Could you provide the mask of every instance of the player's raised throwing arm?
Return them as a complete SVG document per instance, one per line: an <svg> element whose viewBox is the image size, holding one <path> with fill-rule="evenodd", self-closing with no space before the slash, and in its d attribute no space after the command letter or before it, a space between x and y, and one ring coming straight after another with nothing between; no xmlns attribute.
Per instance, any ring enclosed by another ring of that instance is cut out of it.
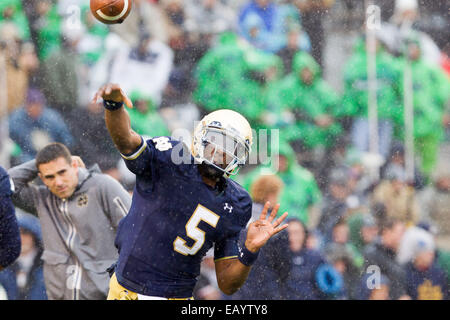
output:
<svg viewBox="0 0 450 320"><path fill-rule="evenodd" d="M274 208L267 219L267 214L270 204L268 201L263 209L259 219L251 223L248 228L245 242L240 251L238 259L220 260L215 262L216 275L220 289L226 294L230 295L237 291L242 286L246 280L250 271L252 263L256 260L260 248L264 246L271 237L283 230L289 225L281 224L288 214L287 212L274 221L280 206L278 203Z"/></svg>
<svg viewBox="0 0 450 320"><path fill-rule="evenodd" d="M98 90L91 103L96 103L99 98L103 98L105 109L105 120L107 128L113 141L120 153L127 154L134 152L141 144L141 137L131 129L130 120L128 113L123 106L124 104L131 109L133 106L131 101L120 87L116 84L106 84Z"/></svg>

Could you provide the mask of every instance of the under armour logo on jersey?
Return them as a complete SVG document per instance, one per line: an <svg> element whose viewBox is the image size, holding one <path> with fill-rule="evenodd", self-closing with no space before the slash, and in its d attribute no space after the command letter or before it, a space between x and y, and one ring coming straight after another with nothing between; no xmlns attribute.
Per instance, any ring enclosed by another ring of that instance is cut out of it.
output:
<svg viewBox="0 0 450 320"><path fill-rule="evenodd" d="M229 213L231 213L233 209L233 207L227 203L225 203L224 206L224 210L229 210Z"/></svg>

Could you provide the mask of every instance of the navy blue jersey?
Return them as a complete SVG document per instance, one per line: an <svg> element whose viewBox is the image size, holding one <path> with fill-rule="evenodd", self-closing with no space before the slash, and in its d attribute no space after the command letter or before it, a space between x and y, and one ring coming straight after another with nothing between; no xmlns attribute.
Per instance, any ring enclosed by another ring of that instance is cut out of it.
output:
<svg viewBox="0 0 450 320"><path fill-rule="evenodd" d="M185 298L190 297L200 272L200 263L206 252L214 245L214 259L237 258L239 233L246 225L251 215L252 203L250 196L242 187L232 180L224 178L219 188L213 188L204 183L192 156L184 144L166 137L159 137L144 141L133 155L123 155L127 166L136 176L136 184L130 209L128 215L120 221L115 243L119 250L119 258L116 269L116 275L119 283L126 288L141 294L171 298Z"/></svg>
<svg viewBox="0 0 450 320"><path fill-rule="evenodd" d="M15 214L15 210L11 198L14 188L11 180L7 172L0 165L0 267L5 267L12 263L19 256L21 248L21 243L18 223Z"/></svg>
<svg viewBox="0 0 450 320"><path fill-rule="evenodd" d="M4 168L0 166L0 197L8 197L12 196L14 188L13 185L12 181L9 176L7 172Z"/></svg>

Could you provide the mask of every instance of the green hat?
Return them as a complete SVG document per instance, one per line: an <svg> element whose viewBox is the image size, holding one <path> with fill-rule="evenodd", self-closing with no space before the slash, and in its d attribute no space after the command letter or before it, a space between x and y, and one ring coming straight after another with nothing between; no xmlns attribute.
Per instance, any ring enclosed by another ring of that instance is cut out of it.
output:
<svg viewBox="0 0 450 320"><path fill-rule="evenodd" d="M17 10L21 10L22 7L21 0L1 0L0 3L0 12L3 13L3 12L6 8L13 7L17 12Z"/></svg>
<svg viewBox="0 0 450 320"><path fill-rule="evenodd" d="M299 51L294 57L292 66L294 71L298 72L306 67L308 67L314 75L315 77L320 74L320 67L319 65L311 55L305 52L301 51Z"/></svg>
<svg viewBox="0 0 450 320"><path fill-rule="evenodd" d="M143 100L147 102L149 110L151 110L155 109L156 106L153 98L149 95L139 90L133 90L129 95L130 100L134 103L139 100Z"/></svg>

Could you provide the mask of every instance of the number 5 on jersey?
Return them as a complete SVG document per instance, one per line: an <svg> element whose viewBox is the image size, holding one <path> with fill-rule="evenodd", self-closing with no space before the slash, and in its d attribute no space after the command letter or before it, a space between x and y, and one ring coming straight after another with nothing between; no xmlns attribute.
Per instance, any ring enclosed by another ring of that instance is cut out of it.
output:
<svg viewBox="0 0 450 320"><path fill-rule="evenodd" d="M198 228L198 224L203 221L215 228L219 220L220 216L199 204L187 223L185 227L187 236L196 241L191 247L187 246L185 240L178 236L173 243L174 250L181 254L186 255L194 255L200 250L204 243L205 239L205 232Z"/></svg>

